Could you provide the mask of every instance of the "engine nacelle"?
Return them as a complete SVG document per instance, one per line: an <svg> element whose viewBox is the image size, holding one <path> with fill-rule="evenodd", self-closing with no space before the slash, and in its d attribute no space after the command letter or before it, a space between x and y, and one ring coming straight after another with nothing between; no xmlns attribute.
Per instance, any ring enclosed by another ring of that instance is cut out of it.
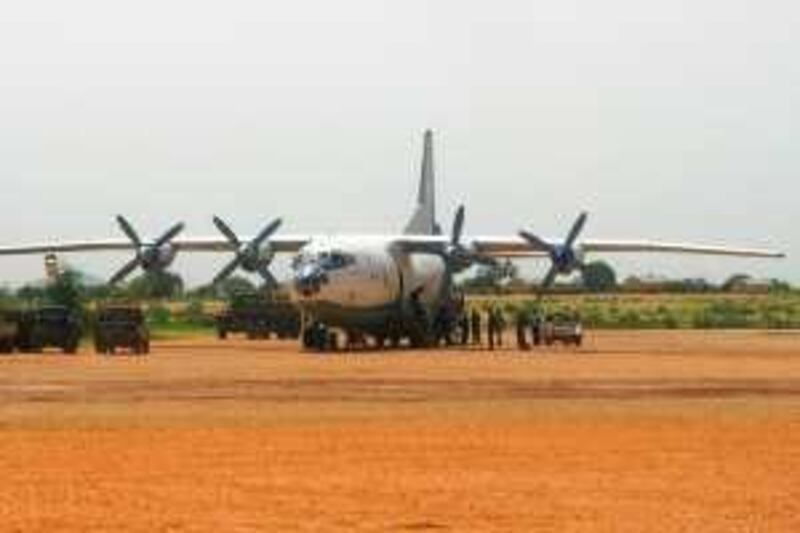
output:
<svg viewBox="0 0 800 533"><path fill-rule="evenodd" d="M141 263L143 269L148 272L159 272L168 268L174 261L177 254L177 250L173 245L168 243L159 247L145 247L140 251Z"/></svg>
<svg viewBox="0 0 800 533"><path fill-rule="evenodd" d="M255 249L249 245L243 246L240 252L242 258L241 267L246 271L251 273L259 271L264 268L269 267L275 255L275 249L268 243L266 243L259 248Z"/></svg>

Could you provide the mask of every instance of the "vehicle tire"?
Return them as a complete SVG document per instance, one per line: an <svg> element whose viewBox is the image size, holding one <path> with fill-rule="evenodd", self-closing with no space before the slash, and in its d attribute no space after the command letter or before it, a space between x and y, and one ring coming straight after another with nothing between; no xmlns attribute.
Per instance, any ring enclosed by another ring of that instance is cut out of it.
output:
<svg viewBox="0 0 800 533"><path fill-rule="evenodd" d="M218 339L222 340L226 340L228 335L228 333L226 329L222 328L220 330L219 328L217 333L218 335Z"/></svg>

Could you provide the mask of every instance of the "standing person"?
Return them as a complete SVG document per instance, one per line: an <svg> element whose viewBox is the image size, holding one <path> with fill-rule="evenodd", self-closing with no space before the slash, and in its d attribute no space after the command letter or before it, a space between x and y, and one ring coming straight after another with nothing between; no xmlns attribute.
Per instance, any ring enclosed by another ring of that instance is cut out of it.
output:
<svg viewBox="0 0 800 533"><path fill-rule="evenodd" d="M480 312L474 307L472 307L471 312L471 323L472 343L476 345L481 344L481 319Z"/></svg>
<svg viewBox="0 0 800 533"><path fill-rule="evenodd" d="M494 350L495 342L496 331L497 329L496 314L493 307L490 307L487 312L487 326L488 340L489 350Z"/></svg>
<svg viewBox="0 0 800 533"><path fill-rule="evenodd" d="M493 314L495 318L495 329L497 345L502 347L503 343L503 331L506 325L504 315L502 311L499 306L495 305L493 309Z"/></svg>
<svg viewBox="0 0 800 533"><path fill-rule="evenodd" d="M519 311L516 316L516 323L517 345L519 350L529 350L530 346L527 339L527 329L529 324L528 315L523 311Z"/></svg>
<svg viewBox="0 0 800 533"><path fill-rule="evenodd" d="M470 328L469 319L466 310L462 308L459 318L460 336L461 334L460 343L462 346L466 346L469 341L469 326Z"/></svg>
<svg viewBox="0 0 800 533"><path fill-rule="evenodd" d="M533 318L531 327L532 331L532 335L533 341L534 346L538 346L541 344L542 324L542 320L540 312L537 310Z"/></svg>

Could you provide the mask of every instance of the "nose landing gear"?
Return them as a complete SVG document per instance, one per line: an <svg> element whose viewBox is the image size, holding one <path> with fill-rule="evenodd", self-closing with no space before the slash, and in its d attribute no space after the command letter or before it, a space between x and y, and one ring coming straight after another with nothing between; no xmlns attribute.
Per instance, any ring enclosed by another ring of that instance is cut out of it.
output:
<svg viewBox="0 0 800 533"><path fill-rule="evenodd" d="M325 325L318 321L314 321L303 330L302 338L303 346L305 349L323 352L328 351L334 351L338 350L338 336L336 332L331 330Z"/></svg>

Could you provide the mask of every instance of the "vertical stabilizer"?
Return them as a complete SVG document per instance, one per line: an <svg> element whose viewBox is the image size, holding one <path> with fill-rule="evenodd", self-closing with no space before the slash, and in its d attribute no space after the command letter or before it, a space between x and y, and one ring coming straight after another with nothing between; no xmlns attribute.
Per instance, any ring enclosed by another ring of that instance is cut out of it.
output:
<svg viewBox="0 0 800 533"><path fill-rule="evenodd" d="M435 183L433 153L433 134L431 130L426 130L424 137L424 150L421 168L421 174L416 208L410 220L404 230L404 234L412 234L427 235L441 233L435 218Z"/></svg>

